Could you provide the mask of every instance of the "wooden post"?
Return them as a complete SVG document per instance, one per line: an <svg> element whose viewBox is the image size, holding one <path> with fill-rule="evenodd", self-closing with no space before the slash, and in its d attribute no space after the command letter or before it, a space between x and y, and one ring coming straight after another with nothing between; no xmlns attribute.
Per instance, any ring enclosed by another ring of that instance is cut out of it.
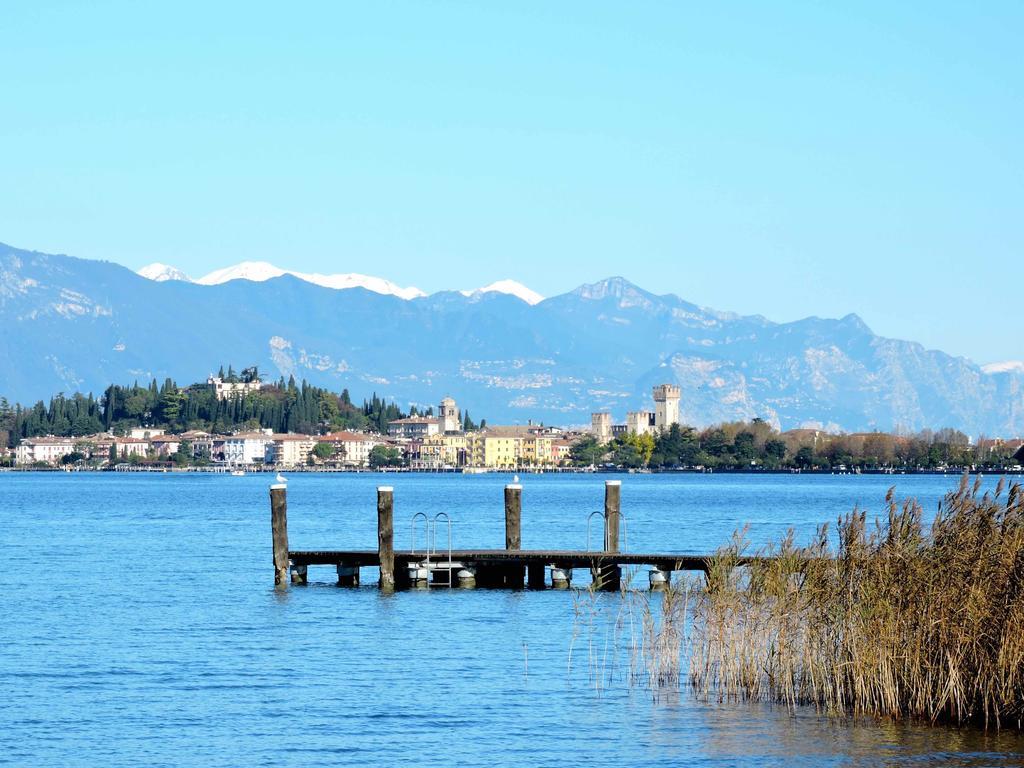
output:
<svg viewBox="0 0 1024 768"><path fill-rule="evenodd" d="M506 550L521 550L521 542L522 484L507 484L504 491L505 507ZM506 565L500 567L500 575L499 580L502 586L518 589L522 589L525 572L525 567L521 565Z"/></svg>
<svg viewBox="0 0 1024 768"><path fill-rule="evenodd" d="M537 590L541 590L545 588L545 567L543 563L534 563L530 562L527 567L527 581L529 589Z"/></svg>
<svg viewBox="0 0 1024 768"><path fill-rule="evenodd" d="M605 500L604 504L605 524L605 531L604 550L610 552L619 552L619 534L621 510L621 481L615 480L610 480L605 482Z"/></svg>
<svg viewBox="0 0 1024 768"><path fill-rule="evenodd" d="M518 484L507 484L504 491L505 509L506 550L521 550L521 522L522 500L522 486Z"/></svg>
<svg viewBox="0 0 1024 768"><path fill-rule="evenodd" d="M273 560L275 572L275 585L287 586L289 575L289 553L287 527L287 516L286 483L270 485L271 516L273 547Z"/></svg>
<svg viewBox="0 0 1024 768"><path fill-rule="evenodd" d="M393 590L395 586L394 564L395 566L394 550L393 509L393 487L380 486L378 490L377 508L378 512L378 550L380 565L380 588L387 590Z"/></svg>
<svg viewBox="0 0 1024 768"><path fill-rule="evenodd" d="M352 565L348 563L338 563L336 567L337 575L337 586L359 586L360 582L359 571L358 565Z"/></svg>

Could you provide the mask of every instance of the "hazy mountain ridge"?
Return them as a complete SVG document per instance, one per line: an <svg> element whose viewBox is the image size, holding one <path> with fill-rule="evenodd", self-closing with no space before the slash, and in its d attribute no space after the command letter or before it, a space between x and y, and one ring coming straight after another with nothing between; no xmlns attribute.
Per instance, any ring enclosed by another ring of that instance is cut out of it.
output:
<svg viewBox="0 0 1024 768"><path fill-rule="evenodd" d="M473 413L497 421L588 422L591 410L609 408L620 421L626 411L650 407L650 385L668 380L681 384L684 419L695 424L761 416L786 429L811 423L850 430L955 426L972 434L1007 435L1024 433L1024 372L1011 365L987 373L975 364L914 343L875 336L855 314L836 320L813 318L778 324L759 316L742 316L701 307L672 295L658 296L619 278L609 278L533 304L502 292L469 295L448 291L410 301L360 288L335 291L286 274L259 282L236 280L208 286L177 280L153 281L116 264L41 254L0 245L0 318L8 331L0 339L0 394L25 403L62 390L101 390L108 383L170 376L183 383L199 380L221 363L256 364L269 376L293 374L336 389L346 386L358 397L373 391L401 402L430 404L449 393Z"/></svg>

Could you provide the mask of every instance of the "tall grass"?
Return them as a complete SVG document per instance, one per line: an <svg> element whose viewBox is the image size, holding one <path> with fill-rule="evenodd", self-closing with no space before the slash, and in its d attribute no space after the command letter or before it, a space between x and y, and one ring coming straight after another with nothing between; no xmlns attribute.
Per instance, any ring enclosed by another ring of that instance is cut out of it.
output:
<svg viewBox="0 0 1024 768"><path fill-rule="evenodd" d="M656 693L688 684L699 696L773 701L793 706L810 704L832 713L918 718L951 723L1020 728L1024 719L1024 488L999 483L994 494L985 494L965 476L958 489L945 497L931 526L923 525L921 507L914 501L897 504L890 489L884 519L871 525L859 509L839 519L834 539L823 525L808 546L796 546L794 534L749 555L743 531L711 558L704 581L679 578L667 592L655 595L624 590L619 602L590 591L577 592L574 643L585 642L591 683L600 688L628 663L631 684L648 686Z"/></svg>
<svg viewBox="0 0 1024 768"><path fill-rule="evenodd" d="M889 490L886 521L869 526L863 512L855 511L839 520L835 549L824 526L809 546L796 547L792 533L741 567L742 537L716 554L709 566L706 589L694 598L689 665L689 681L702 695L818 705L829 711L1021 727L1024 702L1024 493L1018 484L1006 490L1001 480L994 494L980 494L980 479L971 485L965 475L960 487L945 498L931 527L922 525L921 507L913 501L898 505Z"/></svg>

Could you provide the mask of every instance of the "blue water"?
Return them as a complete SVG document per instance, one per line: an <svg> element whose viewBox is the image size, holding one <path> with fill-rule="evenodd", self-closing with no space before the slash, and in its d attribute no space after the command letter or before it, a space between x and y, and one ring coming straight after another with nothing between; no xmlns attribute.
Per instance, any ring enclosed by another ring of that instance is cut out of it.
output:
<svg viewBox="0 0 1024 768"><path fill-rule="evenodd" d="M574 628L574 598L567 592L452 591L441 589L380 594L368 569L361 589L336 588L333 569L310 568L310 586L273 589L267 476L0 473L0 546L5 563L0 665L0 763L16 765L206 765L609 766L654 765L1016 765L1024 761L1024 744L1018 737L873 721L853 723L802 711L739 703L702 703L686 692L655 698L614 670L593 680L580 639L568 664ZM622 477L629 550L711 550L746 522L754 545L794 527L803 539L856 504L878 513L889 485L920 499L930 511L957 479L951 476L850 476L651 475ZM412 513L447 511L453 516L455 547L501 547L504 535L501 476L359 475L296 474L288 483L291 548L375 547L375 485L395 486L396 546L407 547ZM602 506L602 476L524 476L523 548L584 548L587 513ZM616 597L604 604L610 617Z"/></svg>

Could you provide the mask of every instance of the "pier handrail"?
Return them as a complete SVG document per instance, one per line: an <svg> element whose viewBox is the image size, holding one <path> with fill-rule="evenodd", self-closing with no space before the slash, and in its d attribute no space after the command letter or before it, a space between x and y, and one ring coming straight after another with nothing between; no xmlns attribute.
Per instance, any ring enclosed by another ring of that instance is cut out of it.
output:
<svg viewBox="0 0 1024 768"><path fill-rule="evenodd" d="M430 543L429 532L430 524L427 515L423 512L416 512L411 518L411 541L410 552L416 553L416 523L417 519L422 517L425 526L424 533L424 545L427 550L429 557L429 549Z"/></svg>

